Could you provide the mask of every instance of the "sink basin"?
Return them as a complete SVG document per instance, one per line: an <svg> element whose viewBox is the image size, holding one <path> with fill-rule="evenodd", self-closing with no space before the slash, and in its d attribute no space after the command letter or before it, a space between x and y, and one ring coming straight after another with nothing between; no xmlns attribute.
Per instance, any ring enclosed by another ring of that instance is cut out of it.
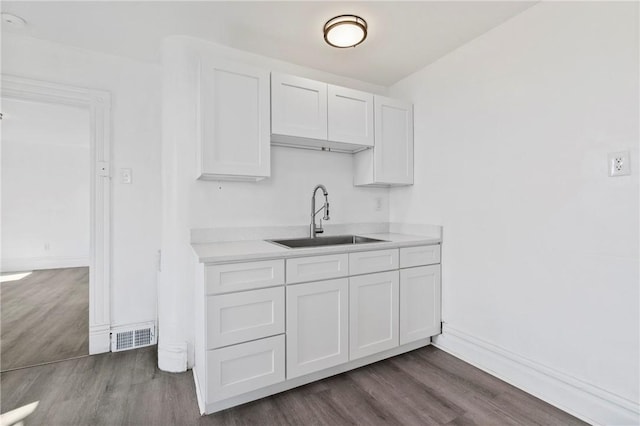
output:
<svg viewBox="0 0 640 426"><path fill-rule="evenodd" d="M312 238L285 239L281 240L266 240L269 242L289 248L303 248L316 247L340 245L352 245L379 242L383 242L386 240L382 240L353 235L341 235L339 236L332 236Z"/></svg>

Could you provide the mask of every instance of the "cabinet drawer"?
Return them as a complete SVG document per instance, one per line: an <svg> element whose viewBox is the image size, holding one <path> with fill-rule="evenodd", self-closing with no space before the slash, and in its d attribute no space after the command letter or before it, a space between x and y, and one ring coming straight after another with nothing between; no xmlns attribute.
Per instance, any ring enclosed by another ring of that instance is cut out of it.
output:
<svg viewBox="0 0 640 426"><path fill-rule="evenodd" d="M207 352L207 403L219 401L277 383L285 380L285 338L283 334L273 337L259 340Z"/></svg>
<svg viewBox="0 0 640 426"><path fill-rule="evenodd" d="M400 250L400 267L403 268L426 265L436 264L440 263L440 244L432 245L414 247L402 248Z"/></svg>
<svg viewBox="0 0 640 426"><path fill-rule="evenodd" d="M287 284L292 283L320 280L348 276L349 255L345 252L344 254L330 255L288 259L287 258L286 279Z"/></svg>
<svg viewBox="0 0 640 426"><path fill-rule="evenodd" d="M277 287L223 295L208 296L207 305L207 347L210 349L234 344L277 334L284 333L284 299L285 295L284 287Z"/></svg>
<svg viewBox="0 0 640 426"><path fill-rule="evenodd" d="M230 264L212 265L206 267L206 288L207 294L217 294L272 286L284 284L284 260L267 260L269 261L250 262Z"/></svg>
<svg viewBox="0 0 640 426"><path fill-rule="evenodd" d="M350 275L355 275L392 270L399 268L399 254L398 249L391 249L387 250L380 250L363 252L349 253L349 265Z"/></svg>

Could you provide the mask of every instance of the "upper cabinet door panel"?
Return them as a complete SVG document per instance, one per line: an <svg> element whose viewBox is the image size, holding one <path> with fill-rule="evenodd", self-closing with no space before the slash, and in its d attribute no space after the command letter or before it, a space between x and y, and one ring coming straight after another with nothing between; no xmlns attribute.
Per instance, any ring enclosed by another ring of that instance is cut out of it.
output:
<svg viewBox="0 0 640 426"><path fill-rule="evenodd" d="M262 178L270 176L270 114L269 71L234 63L202 60L200 65L199 86L199 95L200 99L198 120L200 143L200 178Z"/></svg>
<svg viewBox="0 0 640 426"><path fill-rule="evenodd" d="M332 141L339 142L358 144L365 146L373 146L374 142L374 119L373 108L374 98L373 94L331 85L328 85L328 139Z"/></svg>
<svg viewBox="0 0 640 426"><path fill-rule="evenodd" d="M374 173L376 182L395 184L413 184L413 104L379 96L375 96L375 132Z"/></svg>
<svg viewBox="0 0 640 426"><path fill-rule="evenodd" d="M271 77L272 105L272 125L271 132L275 134L314 139L327 139L327 84L304 78L276 73L272 73Z"/></svg>

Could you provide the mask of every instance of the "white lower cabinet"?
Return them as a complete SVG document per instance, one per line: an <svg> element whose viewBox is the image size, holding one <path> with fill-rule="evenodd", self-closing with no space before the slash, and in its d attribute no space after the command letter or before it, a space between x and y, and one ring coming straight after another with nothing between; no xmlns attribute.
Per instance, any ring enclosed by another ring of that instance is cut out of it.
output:
<svg viewBox="0 0 640 426"><path fill-rule="evenodd" d="M350 339L350 359L352 360L360 358L399 346L398 328L399 314L399 271L395 271L358 276L349 278L349 299L350 311L349 315Z"/></svg>
<svg viewBox="0 0 640 426"><path fill-rule="evenodd" d="M205 412L211 413L363 365L427 345L430 337L441 333L440 244L435 244L288 258L253 260L237 263L203 265L197 283L204 298L196 306L195 316L205 322L197 331L195 375Z"/></svg>
<svg viewBox="0 0 640 426"><path fill-rule="evenodd" d="M441 326L441 307L440 264L410 268L400 270L400 345L439 334Z"/></svg>
<svg viewBox="0 0 640 426"><path fill-rule="evenodd" d="M347 278L288 286L286 299L287 351L287 378L289 379L324 369L347 362L349 358L349 349L348 298L349 284Z"/></svg>
<svg viewBox="0 0 640 426"><path fill-rule="evenodd" d="M213 350L207 352L207 393L209 402L215 402L280 382L285 380L285 335L278 335L273 337Z"/></svg>

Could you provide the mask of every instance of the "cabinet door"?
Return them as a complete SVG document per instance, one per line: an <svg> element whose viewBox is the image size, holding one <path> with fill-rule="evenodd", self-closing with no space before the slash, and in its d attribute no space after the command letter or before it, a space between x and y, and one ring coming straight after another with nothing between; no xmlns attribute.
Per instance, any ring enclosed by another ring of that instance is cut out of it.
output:
<svg viewBox="0 0 640 426"><path fill-rule="evenodd" d="M349 361L348 346L348 278L315 282L290 286L287 287L287 315L286 319L287 329L287 378L293 378L341 364Z"/></svg>
<svg viewBox="0 0 640 426"><path fill-rule="evenodd" d="M350 331L350 359L353 360L396 347L399 343L398 333L399 303L398 297L399 291L399 271L394 271L351 277L349 281Z"/></svg>
<svg viewBox="0 0 640 426"><path fill-rule="evenodd" d="M417 340L440 334L441 330L441 284L440 265L425 266L400 270L400 345Z"/></svg>
<svg viewBox="0 0 640 426"><path fill-rule="evenodd" d="M275 73L271 74L271 91L272 113L271 133L280 135L316 139L327 139L327 84L305 78Z"/></svg>
<svg viewBox="0 0 640 426"><path fill-rule="evenodd" d="M270 175L270 121L269 72L261 69L239 64L201 60L199 77L199 92L200 102L198 114L200 179L258 180Z"/></svg>
<svg viewBox="0 0 640 426"><path fill-rule="evenodd" d="M363 145L363 148L373 146L374 142L374 132L373 95L369 93L359 91L331 85L328 85L328 139L332 141Z"/></svg>
<svg viewBox="0 0 640 426"><path fill-rule="evenodd" d="M413 106L409 103L379 96L375 96L375 134L374 157L374 178L376 182L391 184L413 184Z"/></svg>

